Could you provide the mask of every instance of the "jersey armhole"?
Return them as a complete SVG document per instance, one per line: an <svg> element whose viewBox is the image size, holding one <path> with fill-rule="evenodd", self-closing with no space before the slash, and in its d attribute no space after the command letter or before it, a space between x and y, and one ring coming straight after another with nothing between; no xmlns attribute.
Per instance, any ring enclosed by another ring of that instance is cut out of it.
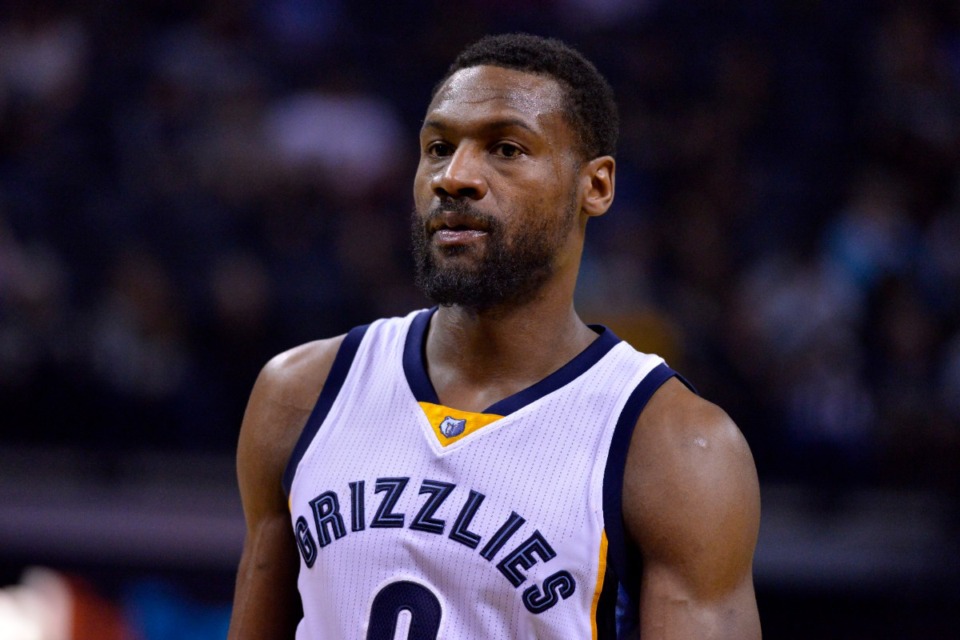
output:
<svg viewBox="0 0 960 640"><path fill-rule="evenodd" d="M675 377L696 393L693 386L665 363L661 363L645 376L629 396L616 424L605 466L603 484L603 511L604 527L608 541L607 556L607 574L600 598L601 608L606 610L597 612L598 622L606 619L607 629L614 626L622 631L624 626L631 627L630 623L623 620L622 616L628 619L637 615L636 606L639 600L639 595L642 566L639 550L630 542L626 533L623 515L623 485L627 456L633 433L641 413L652 396L666 381Z"/></svg>
<svg viewBox="0 0 960 640"><path fill-rule="evenodd" d="M300 461L322 425L343 385L369 324L350 329L340 346L329 373L324 383L316 403L299 437L284 471L282 482L285 494L289 497L295 473Z"/></svg>

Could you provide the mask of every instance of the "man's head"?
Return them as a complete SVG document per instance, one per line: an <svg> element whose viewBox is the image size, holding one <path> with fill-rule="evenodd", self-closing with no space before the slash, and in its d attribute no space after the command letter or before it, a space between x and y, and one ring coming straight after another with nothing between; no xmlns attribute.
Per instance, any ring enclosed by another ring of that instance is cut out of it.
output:
<svg viewBox="0 0 960 640"><path fill-rule="evenodd" d="M559 40L518 33L486 36L462 51L450 66L445 75L435 87L431 97L435 97L437 92L451 76L462 69L484 65L496 66L551 77L560 85L564 93L564 109L579 138L580 150L585 160L605 155L614 156L619 132L619 115L612 89L593 64L577 51Z"/></svg>
<svg viewBox="0 0 960 640"><path fill-rule="evenodd" d="M420 135L421 156L414 185L416 210L413 221L413 240L419 286L436 302L480 311L544 295L545 287L572 298L587 218L605 213L613 199L614 161L610 153L616 137L616 114L606 83L583 57L559 42L526 36L494 36L466 49L434 92ZM590 90L577 83L591 84Z"/></svg>

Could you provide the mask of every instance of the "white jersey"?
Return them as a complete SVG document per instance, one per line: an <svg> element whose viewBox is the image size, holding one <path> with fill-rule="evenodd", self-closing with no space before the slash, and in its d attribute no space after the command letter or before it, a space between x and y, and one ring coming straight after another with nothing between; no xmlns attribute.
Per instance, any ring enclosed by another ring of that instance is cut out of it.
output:
<svg viewBox="0 0 960 640"><path fill-rule="evenodd" d="M635 615L639 573L625 539L621 512L621 491L627 447L638 415L654 391L674 374L659 357L639 353L601 326L596 340L569 363L540 382L476 414L441 405L424 367L424 340L433 311L427 310L353 329L345 339L284 476L301 563L298 584L305 614L297 629L297 640L557 639L634 637L634 623L617 615L618 604Z"/></svg>

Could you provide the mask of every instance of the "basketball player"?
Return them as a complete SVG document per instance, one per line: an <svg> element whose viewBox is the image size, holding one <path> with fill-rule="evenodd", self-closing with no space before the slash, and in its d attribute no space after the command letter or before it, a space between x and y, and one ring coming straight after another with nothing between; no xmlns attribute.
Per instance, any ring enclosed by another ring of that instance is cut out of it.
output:
<svg viewBox="0 0 960 640"><path fill-rule="evenodd" d="M255 384L242 428L238 453L240 487L248 529L238 576L230 639L443 639L720 638L745 640L761 636L750 568L759 520L758 484L751 455L738 429L721 410L696 395L656 356L639 353L602 327L588 326L577 316L572 301L587 221L606 212L614 199L616 111L608 84L581 55L555 40L513 35L486 38L461 53L432 96L420 133L420 160L414 184L413 238L420 286L439 306L370 324L338 337L303 345L271 360Z"/></svg>

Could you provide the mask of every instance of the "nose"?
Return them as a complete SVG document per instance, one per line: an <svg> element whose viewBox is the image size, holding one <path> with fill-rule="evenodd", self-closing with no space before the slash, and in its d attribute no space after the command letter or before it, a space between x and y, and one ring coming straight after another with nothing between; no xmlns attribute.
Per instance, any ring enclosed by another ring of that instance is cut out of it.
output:
<svg viewBox="0 0 960 640"><path fill-rule="evenodd" d="M435 194L442 197L467 198L477 200L481 199L485 196L487 189L487 183L483 176L483 165L480 151L468 145L461 145L448 157L448 161L434 174L431 185Z"/></svg>

